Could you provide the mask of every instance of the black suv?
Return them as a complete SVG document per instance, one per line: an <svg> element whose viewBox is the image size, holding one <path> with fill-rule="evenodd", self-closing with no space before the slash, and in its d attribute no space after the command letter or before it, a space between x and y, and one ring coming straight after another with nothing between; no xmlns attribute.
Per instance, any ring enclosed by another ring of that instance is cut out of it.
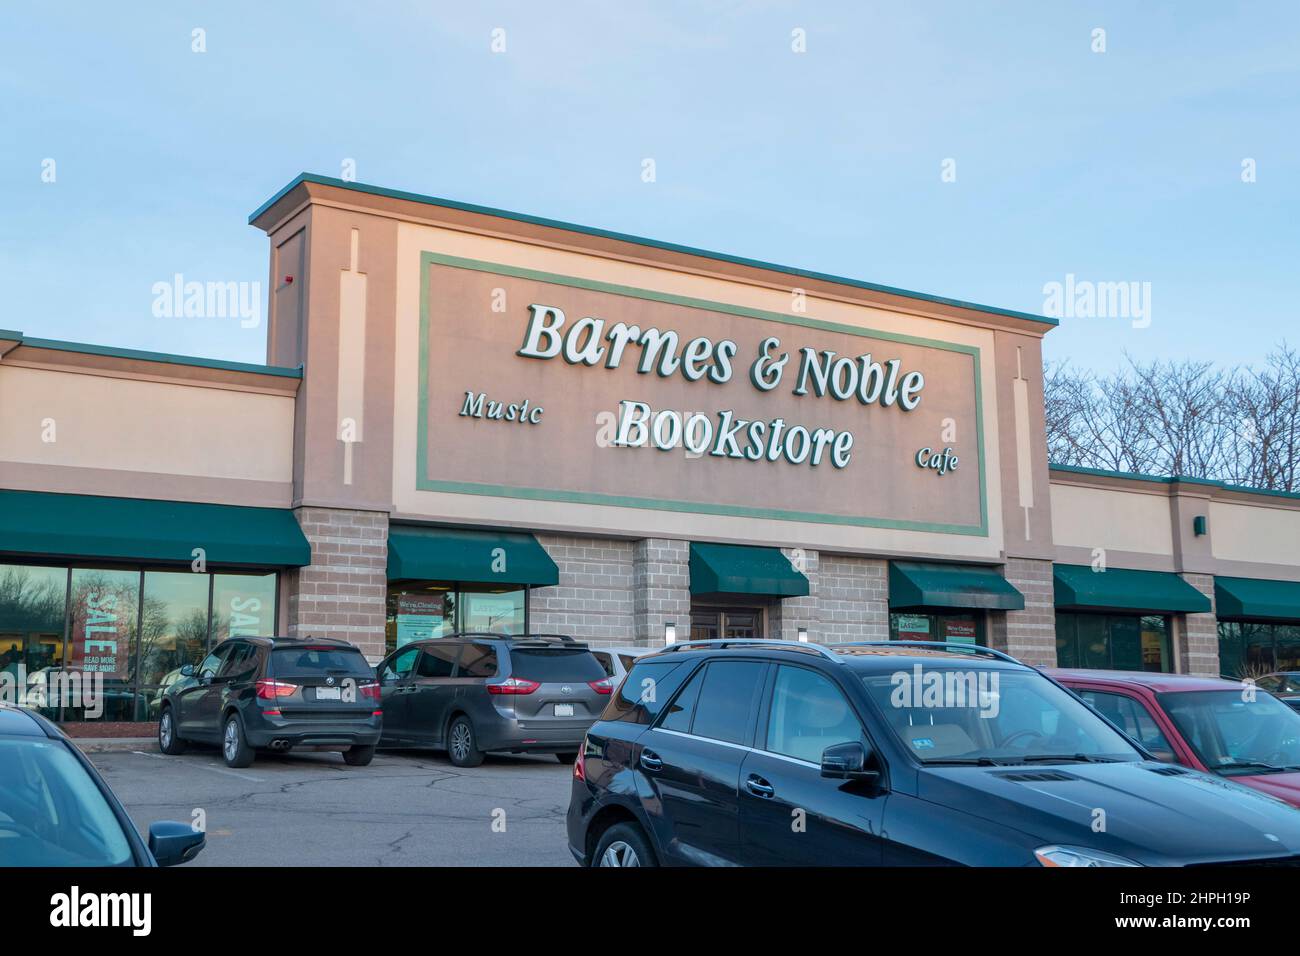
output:
<svg viewBox="0 0 1300 956"><path fill-rule="evenodd" d="M1123 866L1263 862L1300 863L1300 813L1269 796L1199 772L1157 762L1073 694L1043 674L999 652L975 646L902 642L820 645L767 640L682 643L637 661L588 735L574 772L567 826L570 851L584 865L870 865Z"/></svg>
<svg viewBox="0 0 1300 956"><path fill-rule="evenodd" d="M512 636L484 633L462 633L445 637L408 643L391 654L378 667L385 718L381 746L445 749L454 765L468 768L481 764L486 752L553 753L564 763L574 762L586 731L608 702L614 683L586 645L561 635Z"/></svg>
<svg viewBox="0 0 1300 956"><path fill-rule="evenodd" d="M221 642L198 666L183 666L180 679L165 690L159 712L159 746L164 754L183 754L187 742L218 743L229 767L248 767L259 749L284 753L295 747L342 751L347 764L361 767L371 763L382 726L379 686L373 670L357 647L335 639L238 637Z"/></svg>

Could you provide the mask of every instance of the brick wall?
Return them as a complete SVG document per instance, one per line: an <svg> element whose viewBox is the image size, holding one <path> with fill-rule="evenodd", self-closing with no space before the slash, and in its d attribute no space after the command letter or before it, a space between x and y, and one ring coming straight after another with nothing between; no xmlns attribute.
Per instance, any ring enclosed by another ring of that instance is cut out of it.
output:
<svg viewBox="0 0 1300 956"><path fill-rule="evenodd" d="M1035 666L1056 666L1055 618L1052 562L1044 560L1009 558L1004 569L1006 580L1025 596L1025 609L1020 611L990 612L988 618L990 646Z"/></svg>
<svg viewBox="0 0 1300 956"><path fill-rule="evenodd" d="M888 639L888 563L882 560L838 555L820 554L816 571L819 620L811 635L820 642L873 641Z"/></svg>
<svg viewBox="0 0 1300 956"><path fill-rule="evenodd" d="M1175 615L1174 638L1179 672L1201 676L1216 677L1220 674L1219 648L1216 617L1214 611L1214 579L1212 575L1189 573L1181 573L1180 577L1207 597L1211 603L1211 610L1207 613Z"/></svg>
<svg viewBox="0 0 1300 956"><path fill-rule="evenodd" d="M633 607L635 644L650 646L662 645L665 623L671 621L676 625L676 633L679 640L688 639L690 631L689 541L651 538L633 542Z"/></svg>
<svg viewBox="0 0 1300 956"><path fill-rule="evenodd" d="M814 641L818 639L820 610L819 601L819 552L802 549L782 549L782 553L791 561L793 567L809 579L809 595L775 601L768 611L766 637L786 640L797 640L799 628L807 628L809 639Z"/></svg>
<svg viewBox="0 0 1300 956"><path fill-rule="evenodd" d="M311 547L311 565L286 574L282 582L287 596L288 636L311 636L344 639L358 646L373 662L384 655L388 517L386 513L302 506L294 512Z"/></svg>
<svg viewBox="0 0 1300 956"><path fill-rule="evenodd" d="M591 643L634 644L633 583L633 542L627 541L538 534L537 539L558 566L560 578L557 586L533 589L530 596L529 617L531 631L566 634Z"/></svg>

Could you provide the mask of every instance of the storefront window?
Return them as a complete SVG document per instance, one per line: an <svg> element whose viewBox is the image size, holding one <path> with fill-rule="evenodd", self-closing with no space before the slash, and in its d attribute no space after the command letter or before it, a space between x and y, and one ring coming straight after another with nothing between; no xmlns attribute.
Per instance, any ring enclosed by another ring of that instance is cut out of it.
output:
<svg viewBox="0 0 1300 956"><path fill-rule="evenodd" d="M1227 678L1255 678L1274 671L1300 671L1300 625L1261 623L1238 621L1221 621L1218 626L1220 653L1220 673Z"/></svg>
<svg viewBox="0 0 1300 956"><path fill-rule="evenodd" d="M516 586L494 587L479 585L457 585L447 582L404 582L390 586L387 603L386 640L388 652L413 641L447 636L459 632L486 632L508 634L526 633L528 589Z"/></svg>
<svg viewBox="0 0 1300 956"><path fill-rule="evenodd" d="M923 610L890 613L890 640L929 641L985 645L984 628L984 614L978 611L936 612L931 613Z"/></svg>
<svg viewBox="0 0 1300 956"><path fill-rule="evenodd" d="M1057 664L1061 667L1172 672L1168 636L1168 619L1160 616L1087 614L1070 612L1057 612L1056 617Z"/></svg>
<svg viewBox="0 0 1300 956"><path fill-rule="evenodd" d="M0 700L40 709L47 717L57 715L57 701L51 709L48 679L51 672L62 665L68 572L66 568L11 565L0 565Z"/></svg>
<svg viewBox="0 0 1300 956"><path fill-rule="evenodd" d="M178 677L181 665L198 662L209 648L230 635L272 636L276 630L277 573L201 573L121 567L77 568L0 564L0 699L39 709L50 719L128 721L156 718L161 692Z"/></svg>
<svg viewBox="0 0 1300 956"><path fill-rule="evenodd" d="M130 721L136 719L136 698L137 634L141 571L91 568L72 568L71 582L68 670L80 680L80 698L64 708L64 720L101 719L108 721Z"/></svg>
<svg viewBox="0 0 1300 956"><path fill-rule="evenodd" d="M422 587L418 585L404 585L402 589L389 589L386 634L387 647L390 651L414 641L446 636L456 631L456 593L452 585L430 584Z"/></svg>
<svg viewBox="0 0 1300 956"><path fill-rule="evenodd" d="M198 663L207 651L208 625L209 575L190 572L146 571L144 578L144 597L140 633L140 686L148 719L157 718L162 693L180 677L180 668L187 663Z"/></svg>
<svg viewBox="0 0 1300 956"><path fill-rule="evenodd" d="M276 632L276 574L237 574L220 573L212 575L211 636L208 646L213 647L229 637L250 636L273 636Z"/></svg>
<svg viewBox="0 0 1300 956"><path fill-rule="evenodd" d="M507 590L485 590L461 590L460 597L461 630L511 634L523 634L524 630L525 591L521 589Z"/></svg>

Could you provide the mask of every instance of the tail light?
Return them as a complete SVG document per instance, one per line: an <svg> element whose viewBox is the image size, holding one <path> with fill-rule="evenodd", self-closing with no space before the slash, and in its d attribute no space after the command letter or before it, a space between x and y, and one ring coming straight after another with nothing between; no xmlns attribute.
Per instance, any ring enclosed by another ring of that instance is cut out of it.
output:
<svg viewBox="0 0 1300 956"><path fill-rule="evenodd" d="M524 695L531 694L541 686L539 682L517 677L510 677L501 682L485 685L490 695Z"/></svg>
<svg viewBox="0 0 1300 956"><path fill-rule="evenodd" d="M272 679L264 678L256 681L256 695L258 699L270 700L290 696L299 689L299 685Z"/></svg>
<svg viewBox="0 0 1300 956"><path fill-rule="evenodd" d="M604 695L608 695L612 693L615 684L613 676L609 676L601 680L588 682L588 686L597 693Z"/></svg>
<svg viewBox="0 0 1300 956"><path fill-rule="evenodd" d="M368 681L359 683L358 688L362 699L369 699L377 701L381 700L380 684L376 681Z"/></svg>
<svg viewBox="0 0 1300 956"><path fill-rule="evenodd" d="M586 739L585 735L573 765L573 775L576 780L585 781L585 757Z"/></svg>

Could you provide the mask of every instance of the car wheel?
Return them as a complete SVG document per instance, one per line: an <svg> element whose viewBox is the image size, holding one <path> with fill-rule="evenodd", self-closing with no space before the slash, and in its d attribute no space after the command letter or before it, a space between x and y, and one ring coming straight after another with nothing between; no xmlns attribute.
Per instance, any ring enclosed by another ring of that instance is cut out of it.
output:
<svg viewBox="0 0 1300 956"><path fill-rule="evenodd" d="M228 718L224 727L222 739L222 755L228 767L235 768L242 768L250 766L253 762L255 754L252 748L248 744L244 734L241 721L238 715L232 713Z"/></svg>
<svg viewBox="0 0 1300 956"><path fill-rule="evenodd" d="M575 750L574 752L560 752L555 754L556 757L561 763L571 765L577 760L578 754Z"/></svg>
<svg viewBox="0 0 1300 956"><path fill-rule="evenodd" d="M484 754L478 748L472 724L467 717L462 715L455 718L448 729L448 754L453 765L460 767L476 767L484 761Z"/></svg>
<svg viewBox="0 0 1300 956"><path fill-rule="evenodd" d="M599 867L652 867L658 865L642 829L634 823L620 823L609 828L602 836L593 855L593 865Z"/></svg>
<svg viewBox="0 0 1300 956"><path fill-rule="evenodd" d="M175 721L171 707L167 707L162 710L159 721L158 736L159 749L163 753L169 755L179 755L184 753L186 748L183 740L177 734Z"/></svg>
<svg viewBox="0 0 1300 956"><path fill-rule="evenodd" d="M348 750L343 752L343 758L345 763L351 766L365 766L370 764L375 754L375 746L365 746L355 745Z"/></svg>

